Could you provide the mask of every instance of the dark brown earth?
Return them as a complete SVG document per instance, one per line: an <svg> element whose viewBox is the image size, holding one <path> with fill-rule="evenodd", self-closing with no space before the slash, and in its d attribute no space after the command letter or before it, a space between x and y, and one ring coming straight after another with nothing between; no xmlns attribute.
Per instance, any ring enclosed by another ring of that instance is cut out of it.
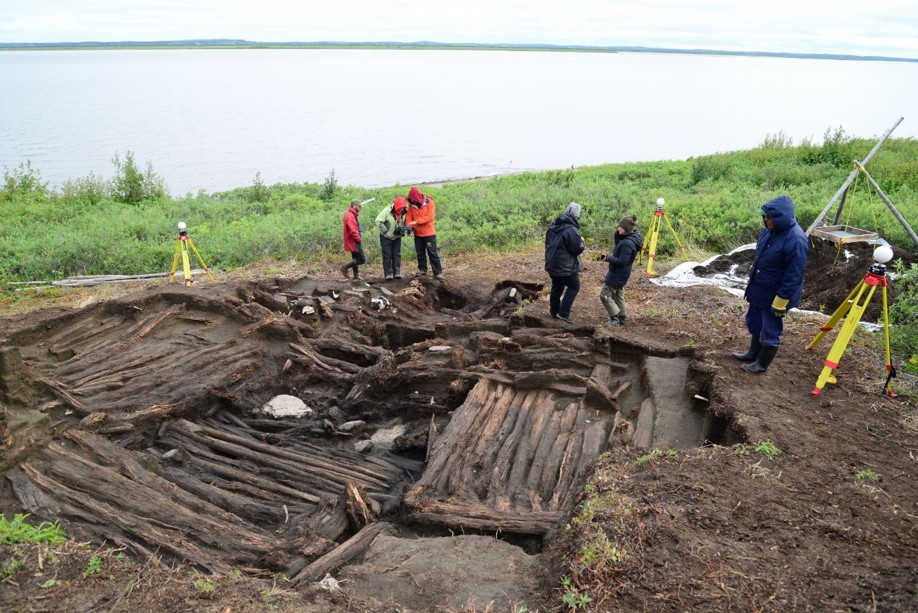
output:
<svg viewBox="0 0 918 613"><path fill-rule="evenodd" d="M810 396L834 336L805 352L826 317L791 313L782 349L767 374L747 375L727 353L747 347L742 300L711 286L676 289L656 286L637 269L627 290L628 326L610 329L597 296L603 271L594 263L586 272L570 325L548 318L540 253L447 261L447 281L382 283L357 284L336 279L333 269L249 269L188 288L158 284L103 290L70 290L62 306L0 320L0 387L2 447L0 501L4 514L33 513L29 520L59 520L74 540L61 547L0 547L4 572L0 610L315 611L566 611L561 576L592 598L585 611L805 610L906 611L918 608L918 410L914 377L899 374L894 399L882 394L886 373L881 337L858 329L836 372L839 381ZM851 258L837 258L834 244L817 243L808 268L804 308L831 313L863 277L870 263L869 249L850 246ZM311 418L273 420L255 410L276 394L296 395L316 411ZM322 563L369 530L376 530L348 563ZM354 451L355 443L398 427L399 435L365 453ZM587 556L582 544L606 539L624 555ZM316 581L327 573L341 584L340 590L323 590ZM346 499L344 483L353 483L360 499ZM781 451L770 458L761 452L766 441ZM369 300L383 296L390 302L381 310Z"/></svg>

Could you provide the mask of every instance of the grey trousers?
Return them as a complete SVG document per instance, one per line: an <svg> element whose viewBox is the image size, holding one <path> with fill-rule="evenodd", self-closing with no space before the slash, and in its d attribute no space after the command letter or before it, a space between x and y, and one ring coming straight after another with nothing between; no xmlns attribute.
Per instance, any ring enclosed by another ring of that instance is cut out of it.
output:
<svg viewBox="0 0 918 613"><path fill-rule="evenodd" d="M624 288L613 288L604 284L600 292L600 300L607 311L610 317L625 316Z"/></svg>

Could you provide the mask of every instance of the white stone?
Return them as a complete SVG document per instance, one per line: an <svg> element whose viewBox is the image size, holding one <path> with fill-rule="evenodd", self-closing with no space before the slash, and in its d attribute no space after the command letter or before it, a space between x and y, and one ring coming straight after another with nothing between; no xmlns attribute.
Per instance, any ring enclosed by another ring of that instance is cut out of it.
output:
<svg viewBox="0 0 918 613"><path fill-rule="evenodd" d="M261 412L276 418L291 417L299 418L306 417L313 417L314 411L298 398L288 395L278 395L262 406Z"/></svg>
<svg viewBox="0 0 918 613"><path fill-rule="evenodd" d="M429 347L428 351L433 352L446 352L452 350L452 346L442 345L437 345Z"/></svg>
<svg viewBox="0 0 918 613"><path fill-rule="evenodd" d="M337 429L341 432L347 432L358 431L362 429L366 426L366 422L362 420L355 420L353 421L349 421L340 425Z"/></svg>
<svg viewBox="0 0 918 613"><path fill-rule="evenodd" d="M406 425L400 424L393 427L381 429L376 432L372 435L371 440L374 444L376 446L383 449L391 449L394 445L395 439L406 434L408 429Z"/></svg>

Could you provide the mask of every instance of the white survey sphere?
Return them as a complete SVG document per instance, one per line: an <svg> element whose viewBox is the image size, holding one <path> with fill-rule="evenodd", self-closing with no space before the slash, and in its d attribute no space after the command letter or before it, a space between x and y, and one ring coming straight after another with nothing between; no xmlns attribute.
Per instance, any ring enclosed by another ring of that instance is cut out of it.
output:
<svg viewBox="0 0 918 613"><path fill-rule="evenodd" d="M181 231L185 231L187 227L185 223L186 222L181 221L176 225L178 225L178 229Z"/></svg>
<svg viewBox="0 0 918 613"><path fill-rule="evenodd" d="M873 253L873 259L879 263L884 264L890 261L893 257L893 251L891 247L887 245L882 245L877 247Z"/></svg>
<svg viewBox="0 0 918 613"><path fill-rule="evenodd" d="M658 206L662 206L666 203L665 202L664 198L661 197L657 199L656 203Z"/></svg>

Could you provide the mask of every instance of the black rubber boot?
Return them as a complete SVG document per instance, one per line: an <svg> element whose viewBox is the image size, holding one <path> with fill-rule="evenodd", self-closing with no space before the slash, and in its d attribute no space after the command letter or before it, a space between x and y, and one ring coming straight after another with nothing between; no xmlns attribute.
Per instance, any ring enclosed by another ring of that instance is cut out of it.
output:
<svg viewBox="0 0 918 613"><path fill-rule="evenodd" d="M763 346L760 351L757 360L750 364L745 364L741 367L748 372L756 374L765 372L774 358L778 350L778 346Z"/></svg>
<svg viewBox="0 0 918 613"><path fill-rule="evenodd" d="M339 269L346 279L349 279L348 270L354 267L354 263L350 262L339 267Z"/></svg>
<svg viewBox="0 0 918 613"><path fill-rule="evenodd" d="M757 359L762 348L761 342L758 337L751 337L750 348L746 353L731 353L730 357L743 362L752 362Z"/></svg>

